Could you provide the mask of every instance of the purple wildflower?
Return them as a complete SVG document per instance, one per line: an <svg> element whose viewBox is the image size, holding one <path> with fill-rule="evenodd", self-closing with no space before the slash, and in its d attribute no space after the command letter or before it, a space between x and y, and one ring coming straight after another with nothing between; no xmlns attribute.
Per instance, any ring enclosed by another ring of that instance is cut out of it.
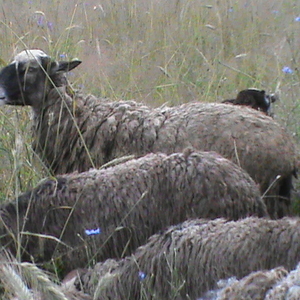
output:
<svg viewBox="0 0 300 300"><path fill-rule="evenodd" d="M44 16L42 15L40 16L39 16L37 20L37 24L39 27L43 27L44 25Z"/></svg>
<svg viewBox="0 0 300 300"><path fill-rule="evenodd" d="M96 235L101 233L101 232L100 228L96 228L98 229L86 229L85 231L86 235L90 235L88 236L92 235Z"/></svg>
<svg viewBox="0 0 300 300"><path fill-rule="evenodd" d="M289 67L288 66L284 66L282 70L284 73L288 74L292 74L294 71Z"/></svg>
<svg viewBox="0 0 300 300"><path fill-rule="evenodd" d="M53 31L54 26L52 22L48 21L47 24L48 29L51 31Z"/></svg>
<svg viewBox="0 0 300 300"><path fill-rule="evenodd" d="M141 281L145 279L147 275L143 272L141 271L139 271L138 274L139 280Z"/></svg>
<svg viewBox="0 0 300 300"><path fill-rule="evenodd" d="M300 16L299 16L294 19L296 22L300 22Z"/></svg>

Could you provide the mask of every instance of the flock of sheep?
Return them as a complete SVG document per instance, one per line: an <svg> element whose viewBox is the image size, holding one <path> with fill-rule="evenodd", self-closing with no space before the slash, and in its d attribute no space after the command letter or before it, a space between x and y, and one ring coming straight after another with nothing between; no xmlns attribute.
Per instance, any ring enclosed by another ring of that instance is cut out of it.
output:
<svg viewBox="0 0 300 300"><path fill-rule="evenodd" d="M300 299L300 293L298 264L300 260L300 219L290 216L293 177L297 177L298 154L296 145L285 129L270 117L270 108L276 98L260 90L252 89L241 91L236 98L219 103L192 102L175 107L152 108L133 101L112 102L89 95L85 96L73 90L65 74L79 65L80 61L56 61L40 50L26 50L16 55L12 62L0 71L0 105L32 106L33 115L33 148L55 177L44 179L35 188L0 206L0 228L1 246L15 255L21 254L21 260L43 264L53 261L60 266L62 275L66 276L60 289L73 292L68 299L142 299Z"/></svg>

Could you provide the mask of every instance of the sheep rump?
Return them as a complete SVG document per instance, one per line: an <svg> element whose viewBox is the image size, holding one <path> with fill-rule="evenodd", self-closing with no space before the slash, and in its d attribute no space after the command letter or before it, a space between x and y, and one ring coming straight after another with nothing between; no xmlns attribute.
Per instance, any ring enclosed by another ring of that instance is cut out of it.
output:
<svg viewBox="0 0 300 300"><path fill-rule="evenodd" d="M12 63L2 69L0 73L0 103L14 105L31 105L34 113L34 139L33 147L54 174L61 174L76 171L82 172L92 167L98 167L115 158L130 154L141 156L151 152L163 152L167 154L178 152L190 146L203 151L215 151L236 163L246 170L259 186L262 194L267 191L265 199L271 216L275 218L284 216L289 212L292 177L296 173L297 157L295 146L291 138L283 128L270 118L254 110L225 104L190 103L175 107L162 107L153 109L132 101L109 102L92 96L85 96L72 92L64 73L79 65L80 61L62 62L54 61L44 53L37 50L26 50L17 55ZM33 85L20 75L22 70L29 70L33 63L36 74L29 74L30 78L36 76L38 84ZM53 84L51 84L45 75L46 69ZM26 90L20 92L20 86L26 86ZM41 65L45 70L38 70Z"/></svg>
<svg viewBox="0 0 300 300"><path fill-rule="evenodd" d="M221 217L236 219L252 215L267 216L267 210L256 185L249 175L230 161L215 153L194 152L189 148L183 153L178 153L168 156L164 154L150 154L107 169L62 175L54 179L47 179L31 191L19 196L18 199L2 206L0 212L2 223L0 227L1 245L8 244L13 254L17 248L12 241L11 232L16 235L20 230L23 250L23 259L34 258L35 262L48 262L51 258L61 261L64 272L76 267L82 267L94 261L101 261L107 258L120 257L131 252L146 241L151 235L167 226L195 217L214 218ZM100 233L95 235L87 235L85 230L91 230L91 233Z"/></svg>
<svg viewBox="0 0 300 300"><path fill-rule="evenodd" d="M97 264L94 269L88 271L75 281L74 287L82 287L84 292L91 295L96 299L182 299L196 299L203 296L207 291L216 287L216 283L221 279L225 279L234 276L239 279L255 271L275 268L282 266L288 271L296 267L300 259L300 219L285 218L278 220L270 220L251 217L236 221L227 221L223 219L211 220L190 220L176 226L172 226L163 233L152 236L146 245L142 246L131 256L119 261L111 260Z"/></svg>

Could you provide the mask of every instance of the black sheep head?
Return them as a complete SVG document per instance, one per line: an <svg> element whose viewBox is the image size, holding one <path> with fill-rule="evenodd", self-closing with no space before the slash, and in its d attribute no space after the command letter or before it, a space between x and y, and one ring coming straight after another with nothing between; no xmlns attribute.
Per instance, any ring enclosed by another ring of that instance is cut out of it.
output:
<svg viewBox="0 0 300 300"><path fill-rule="evenodd" d="M247 89L240 91L235 99L228 99L221 102L224 103L228 103L236 105L247 106L252 108L256 110L264 112L267 115L272 115L271 112L271 104L275 102L277 100L277 96L273 94L268 95L264 90L255 89L253 88L249 88L251 89Z"/></svg>
<svg viewBox="0 0 300 300"><path fill-rule="evenodd" d="M271 107L271 103L273 103L276 101L276 97L273 95L268 95L264 90L254 89L245 89L247 90L240 91L237 96L233 103L235 104L248 106L265 113L268 115L270 112Z"/></svg>
<svg viewBox="0 0 300 300"><path fill-rule="evenodd" d="M0 71L0 105L8 104L9 105L29 105L35 107L41 106L50 87L57 84L55 83L60 81L55 79L59 76L65 76L64 73L69 71L78 66L81 62L77 60L71 61L70 62L64 61L57 62L52 60L49 56L42 51L37 49L25 50L15 56L14 60Z"/></svg>

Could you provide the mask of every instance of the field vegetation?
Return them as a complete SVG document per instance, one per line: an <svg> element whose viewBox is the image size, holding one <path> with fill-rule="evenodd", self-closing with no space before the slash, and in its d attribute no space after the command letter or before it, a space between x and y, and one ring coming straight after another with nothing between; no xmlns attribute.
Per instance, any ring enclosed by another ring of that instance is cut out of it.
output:
<svg viewBox="0 0 300 300"><path fill-rule="evenodd" d="M59 60L77 58L83 61L82 65L68 75L75 88L103 97L108 97L114 100L123 99L134 99L154 107L164 104L173 105L191 101L219 102L224 99L232 98L242 89L253 87L264 89L269 93L276 92L280 99L275 105L275 119L289 130L299 145L300 141L300 128L299 124L300 102L300 2L296 0L276 0L272 1L252 0L91 0L84 1L70 0L14 0L0 0L0 68L8 63L16 53L28 48L39 48ZM30 108L0 107L0 201L10 199L32 187L49 173L31 149L30 121L31 113Z"/></svg>
<svg viewBox="0 0 300 300"><path fill-rule="evenodd" d="M171 105L192 101L205 101L212 102L234 97L239 90L250 87L262 88L269 92L275 92L281 97L275 108L275 118L290 131L298 142L300 133L297 120L300 110L299 92L300 28L300 4L297 0L281 1L240 0L236 1L146 0L110 0L81 2L72 0L57 1L14 1L2 0L0 15L0 63L3 65L10 61L15 54L26 48L39 48L57 59L80 58L84 63L68 76L75 87L85 92L115 99L133 99L155 106L167 103ZM32 186L45 175L46 170L32 152L30 145L30 109L6 107L0 109L0 153L1 157L0 172L0 197L4 199L27 189Z"/></svg>

